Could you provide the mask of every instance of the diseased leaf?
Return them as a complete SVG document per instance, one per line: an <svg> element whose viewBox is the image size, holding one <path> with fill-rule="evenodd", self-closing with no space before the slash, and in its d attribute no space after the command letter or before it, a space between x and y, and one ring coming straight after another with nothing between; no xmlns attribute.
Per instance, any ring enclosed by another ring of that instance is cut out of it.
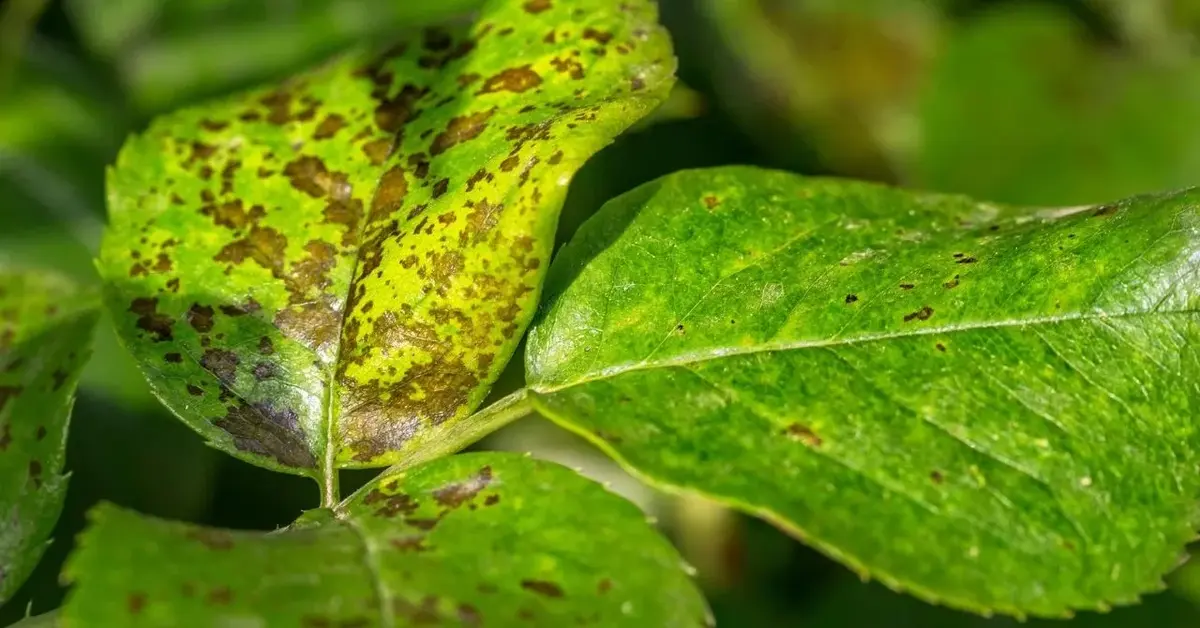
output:
<svg viewBox="0 0 1200 628"><path fill-rule="evenodd" d="M233 532L153 519L108 505L98 508L66 573L76 584L65 607L65 621L73 625L161 626L165 625L376 626L444 625L465 626L701 626L707 623L707 608L671 545L653 530L636 507L566 468L514 454L478 453L442 458L406 471L388 472L333 511L311 511L289 529L275 533Z"/></svg>
<svg viewBox="0 0 1200 628"><path fill-rule="evenodd" d="M351 55L287 83L164 117L127 143L110 177L110 219L100 263L119 330L163 401L216 446L263 466L330 479L333 468L394 464L447 434L480 403L516 347L537 300L567 182L588 157L661 101L673 82L674 58L651 1L494 0L486 5L476 26L429 29L380 55Z"/></svg>
<svg viewBox="0 0 1200 628"><path fill-rule="evenodd" d="M588 437L644 477L667 487L700 491L778 524L853 569L925 598L968 609L1051 616L1133 602L1143 592L1162 589L1161 577L1178 563L1200 520L1196 411L1200 386L1200 327L1196 324L1200 191L1139 197L1104 206L1032 211L843 181L813 179L747 168L679 172L609 202L564 250L548 278L547 301L529 336L527 368L537 410Z"/></svg>
<svg viewBox="0 0 1200 628"><path fill-rule="evenodd" d="M94 295L80 292L73 284L56 276L28 271L0 269L0 604L7 600L24 581L41 557L63 505L67 483L63 470L68 422L79 374L90 352L91 335L96 323L98 302Z"/></svg>

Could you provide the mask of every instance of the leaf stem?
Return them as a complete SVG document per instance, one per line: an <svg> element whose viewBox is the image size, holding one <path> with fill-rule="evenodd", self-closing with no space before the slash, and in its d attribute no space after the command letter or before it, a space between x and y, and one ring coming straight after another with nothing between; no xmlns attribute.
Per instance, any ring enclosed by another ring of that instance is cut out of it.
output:
<svg viewBox="0 0 1200 628"><path fill-rule="evenodd" d="M326 456L326 461L323 467L323 474L319 481L320 491L320 506L323 508L334 508L340 501L340 496L339 473L337 468L333 465L332 454L333 447L329 447L329 452Z"/></svg>

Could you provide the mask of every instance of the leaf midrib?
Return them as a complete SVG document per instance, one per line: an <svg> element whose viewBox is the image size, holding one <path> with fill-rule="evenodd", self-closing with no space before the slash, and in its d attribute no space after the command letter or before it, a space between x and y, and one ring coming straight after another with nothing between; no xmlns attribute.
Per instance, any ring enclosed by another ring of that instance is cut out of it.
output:
<svg viewBox="0 0 1200 628"><path fill-rule="evenodd" d="M1099 320L1132 319L1160 316L1194 315L1200 312L1198 308L1180 308L1169 310L1138 310L1114 313L1098 311L995 321L965 323L894 332L865 333L854 337L765 343L750 347L713 348L684 354L667 359L652 361L626 362L568 381L554 384L530 383L528 389L543 394L555 393L577 386L613 378L627 373L660 368L683 367L708 361L745 355L815 348L847 346L899 339L979 330L1030 327Z"/></svg>

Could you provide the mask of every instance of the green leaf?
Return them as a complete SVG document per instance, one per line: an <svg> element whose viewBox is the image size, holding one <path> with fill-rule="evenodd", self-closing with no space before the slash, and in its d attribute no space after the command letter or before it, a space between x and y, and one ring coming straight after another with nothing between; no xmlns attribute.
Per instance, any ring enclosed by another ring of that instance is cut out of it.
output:
<svg viewBox="0 0 1200 628"><path fill-rule="evenodd" d="M1200 191L1144 196L1104 206L1032 211L844 181L813 179L745 167L673 174L612 201L585 225L557 259L547 283L547 300L530 334L526 366L536 409L591 439L642 476L664 487L701 492L774 522L852 568L922 597L966 609L1052 616L1134 602L1140 593L1162 589L1161 576L1177 564L1196 529L1200 438L1194 418L1200 384L1200 329L1196 321Z"/></svg>
<svg viewBox="0 0 1200 628"><path fill-rule="evenodd" d="M96 322L97 302L93 295L80 292L73 284L56 276L36 272L0 269L0 604L7 600L27 578L43 553L63 505L67 484L63 469L69 417L80 372L90 352L90 338Z"/></svg>
<svg viewBox="0 0 1200 628"><path fill-rule="evenodd" d="M110 175L110 220L99 262L119 331L162 400L217 447L264 466L331 480L334 468L392 465L448 434L477 407L511 355L535 308L568 180L588 157L663 100L673 81L674 58L651 1L596 0L580 2L497 0L485 5L477 25L427 30L380 55L350 55L286 83L167 116L127 143Z"/></svg>
<svg viewBox="0 0 1200 628"><path fill-rule="evenodd" d="M66 623L85 625L157 626L170 625L371 626L447 625L464 626L699 626L707 622L707 609L672 546L652 529L636 507L566 468L514 454L478 453L443 458L405 471L387 472L336 509L309 512L289 529L274 533L236 532L158 520L105 504L92 512L92 522L66 572L76 583L64 610Z"/></svg>

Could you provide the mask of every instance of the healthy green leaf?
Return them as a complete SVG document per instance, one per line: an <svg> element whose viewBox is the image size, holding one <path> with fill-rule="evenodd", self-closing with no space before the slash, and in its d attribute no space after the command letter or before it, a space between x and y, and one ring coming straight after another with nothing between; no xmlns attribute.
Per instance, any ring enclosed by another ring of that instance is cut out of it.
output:
<svg viewBox="0 0 1200 628"><path fill-rule="evenodd" d="M67 483L63 470L68 422L79 374L90 352L90 340L96 321L98 303L92 294L81 293L74 285L56 276L26 271L0 269L0 604L7 600L29 575L43 553L63 505Z"/></svg>
<svg viewBox="0 0 1200 628"><path fill-rule="evenodd" d="M1029 211L860 183L814 179L744 167L673 174L608 203L562 252L547 282L548 301L529 335L527 371L538 411L587 436L645 478L667 487L700 491L772 521L861 573L955 607L1052 616L1132 601L1157 588L1196 531L1200 436L1194 419L1200 387L1200 328L1196 320L1200 191L1139 197L1105 206Z"/></svg>
<svg viewBox="0 0 1200 628"><path fill-rule="evenodd" d="M216 446L256 464L330 480L334 468L393 464L446 435L480 403L508 360L535 309L568 179L588 157L664 99L673 81L674 57L649 0L495 0L486 5L476 26L428 30L380 56L352 55L287 83L164 117L125 146L110 177L110 219L100 263L119 330L163 401Z"/></svg>
<svg viewBox="0 0 1200 628"><path fill-rule="evenodd" d="M568 469L517 454L477 453L443 458L405 471L387 472L336 509L310 512L288 530L268 534L221 530L153 519L106 504L92 513L92 524L66 571L76 583L63 612L69 625L163 626L168 625L371 626L449 625L460 626L699 626L708 623L705 602L685 573L677 552L647 524L639 509Z"/></svg>

